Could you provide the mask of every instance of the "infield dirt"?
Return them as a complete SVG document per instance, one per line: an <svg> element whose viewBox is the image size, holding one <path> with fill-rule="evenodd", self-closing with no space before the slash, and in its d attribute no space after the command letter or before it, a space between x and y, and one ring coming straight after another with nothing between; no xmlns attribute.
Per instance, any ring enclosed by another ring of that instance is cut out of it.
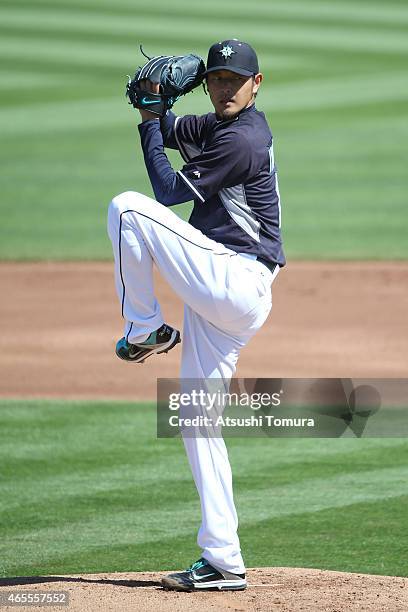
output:
<svg viewBox="0 0 408 612"><path fill-rule="evenodd" d="M116 341L122 334L122 322L113 282L113 264L107 263L1 263L0 268L2 295L0 310L0 397L122 398L139 400L156 398L156 377L177 377L181 352L180 345L164 356L154 357L144 365L123 363L113 354ZM242 351L237 375L243 377L317 377L382 378L407 376L408 332L406 317L408 310L408 263L327 263L293 262L281 271L273 286L273 310L266 324ZM156 289L166 322L181 329L183 312L182 304L170 287L157 277Z"/></svg>

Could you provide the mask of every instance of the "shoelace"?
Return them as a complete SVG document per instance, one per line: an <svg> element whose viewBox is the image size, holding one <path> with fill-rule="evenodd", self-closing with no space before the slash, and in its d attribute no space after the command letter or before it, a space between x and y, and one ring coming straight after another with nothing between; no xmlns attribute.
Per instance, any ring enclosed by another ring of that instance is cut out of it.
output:
<svg viewBox="0 0 408 612"><path fill-rule="evenodd" d="M208 564L206 562L202 560L199 560L195 562L189 567L184 571L190 572L200 569L206 565Z"/></svg>
<svg viewBox="0 0 408 612"><path fill-rule="evenodd" d="M162 337L166 335L171 333L171 332L170 328L166 325L163 325L161 329L158 332L158 337Z"/></svg>

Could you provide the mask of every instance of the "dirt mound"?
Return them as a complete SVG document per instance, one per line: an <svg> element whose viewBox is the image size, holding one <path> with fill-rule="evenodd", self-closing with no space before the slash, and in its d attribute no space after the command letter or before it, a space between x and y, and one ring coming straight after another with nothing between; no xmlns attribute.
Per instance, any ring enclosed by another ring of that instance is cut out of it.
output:
<svg viewBox="0 0 408 612"><path fill-rule="evenodd" d="M4 591L45 593L52 591L64 591L69 594L69 612L113 611L128 612L193 612L222 611L327 612L380 611L405 612L408 608L408 578L367 575L308 569L276 568L257 568L248 570L249 589L241 592L182 593L163 591L160 585L161 572L98 574L67 576L48 576L33 578L0 579L0 596ZM18 610L32 611L43 609L31 606L19 606ZM11 612L17 608L7 606L1 608ZM64 607L54 608L64 611Z"/></svg>

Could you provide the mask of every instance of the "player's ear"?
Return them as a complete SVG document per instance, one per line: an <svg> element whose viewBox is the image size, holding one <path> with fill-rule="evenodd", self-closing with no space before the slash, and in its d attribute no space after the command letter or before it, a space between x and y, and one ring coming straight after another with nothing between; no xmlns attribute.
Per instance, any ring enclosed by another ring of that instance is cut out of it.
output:
<svg viewBox="0 0 408 612"><path fill-rule="evenodd" d="M262 73L258 73L254 75L253 80L253 94L256 95L263 79L263 75Z"/></svg>

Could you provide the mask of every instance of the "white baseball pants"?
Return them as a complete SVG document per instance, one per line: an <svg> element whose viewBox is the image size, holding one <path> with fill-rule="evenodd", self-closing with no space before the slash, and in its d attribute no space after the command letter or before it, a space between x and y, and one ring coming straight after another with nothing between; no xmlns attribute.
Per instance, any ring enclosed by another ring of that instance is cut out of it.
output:
<svg viewBox="0 0 408 612"><path fill-rule="evenodd" d="M240 350L263 324L271 309L271 285L279 269L272 274L263 264L248 256L237 254L207 237L164 206L147 196L129 191L116 196L110 204L108 215L108 232L112 243L115 262L115 284L125 322L125 335L130 343L141 342L164 323L160 308L154 294L152 269L154 261L162 275L185 303L181 372L181 379L223 379L228 384L235 371ZM243 573L245 569L237 533L238 522L233 497L232 476L226 447L223 438L193 437L182 437L201 502L202 520L197 541L202 550L202 556L216 567L235 573Z"/></svg>

